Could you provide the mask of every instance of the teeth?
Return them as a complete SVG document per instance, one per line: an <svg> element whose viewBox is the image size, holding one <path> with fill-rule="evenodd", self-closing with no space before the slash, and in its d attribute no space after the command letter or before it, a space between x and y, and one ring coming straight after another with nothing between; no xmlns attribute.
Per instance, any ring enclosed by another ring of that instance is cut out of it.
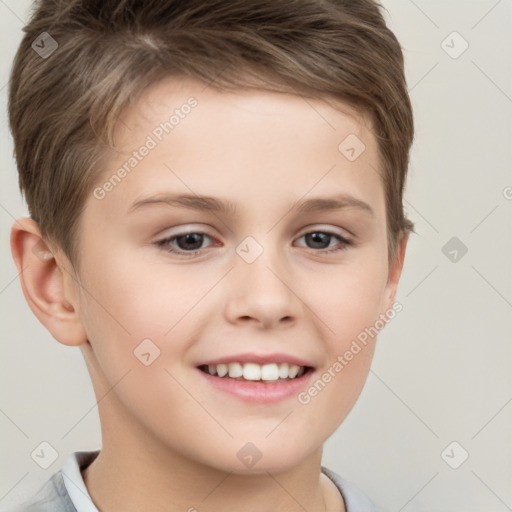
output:
<svg viewBox="0 0 512 512"><path fill-rule="evenodd" d="M242 363L235 363L211 365L207 365L207 372L212 376L236 378L242 378L249 381L263 381L272 382L281 379L292 379L300 377L305 373L305 367L301 367L297 365L290 365L287 363L281 363L279 364L273 363L262 365L254 363Z"/></svg>
<svg viewBox="0 0 512 512"><path fill-rule="evenodd" d="M219 364L217 365L211 365L215 367L216 366L216 372L219 377L224 377L228 372L228 366L224 364ZM212 374L215 375L215 374L216 373Z"/></svg>
<svg viewBox="0 0 512 512"><path fill-rule="evenodd" d="M230 378L234 378L241 377L243 374L243 369L241 364L239 363L230 363L228 366L228 373Z"/></svg>
<svg viewBox="0 0 512 512"><path fill-rule="evenodd" d="M279 377L279 369L276 363L272 364L267 364L262 366L261 369L261 379L267 381L274 381L278 379Z"/></svg>
<svg viewBox="0 0 512 512"><path fill-rule="evenodd" d="M296 365L293 365L289 367L289 378L293 378L292 379L296 377L299 371L300 367Z"/></svg>
<svg viewBox="0 0 512 512"><path fill-rule="evenodd" d="M261 379L262 367L261 369L260 365L251 363L248 363L243 365L243 377L245 380L249 380L256 381Z"/></svg>

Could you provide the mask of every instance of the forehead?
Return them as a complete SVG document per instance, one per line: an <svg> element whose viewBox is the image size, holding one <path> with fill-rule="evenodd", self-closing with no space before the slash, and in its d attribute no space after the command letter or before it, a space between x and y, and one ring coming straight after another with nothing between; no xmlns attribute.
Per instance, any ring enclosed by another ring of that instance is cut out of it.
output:
<svg viewBox="0 0 512 512"><path fill-rule="evenodd" d="M300 120L302 125L297 127L301 132L307 132L306 128L336 131L340 128L345 129L350 128L352 132L364 138L371 136L371 120L359 110L346 103L329 96L314 98L297 93L271 91L264 89L222 89L191 79L179 77L169 77L150 85L138 99L126 108L118 120L116 131L116 138L119 144L129 143L135 134L133 130L139 128L148 129L151 123L160 123L169 120L174 112L185 106L191 97L196 99L201 108L195 110L195 117L201 117L198 112L206 116L214 115L220 121L236 120L238 124L272 121L277 122L281 116L282 123Z"/></svg>
<svg viewBox="0 0 512 512"><path fill-rule="evenodd" d="M109 194L101 207L126 208L122 203L133 202L151 193L172 191L192 194L225 196L229 193L231 202L246 202L255 196L271 199L284 194L291 202L311 194L331 191L337 186L336 192L347 192L373 203L377 211L383 204L377 143L367 119L347 104L326 99L312 99L298 95L261 90L222 91L193 80L169 78L153 85L121 115L115 134L116 152L112 153L101 180L106 181L122 166L131 160L135 164ZM152 147L135 163L133 152L145 146Z"/></svg>

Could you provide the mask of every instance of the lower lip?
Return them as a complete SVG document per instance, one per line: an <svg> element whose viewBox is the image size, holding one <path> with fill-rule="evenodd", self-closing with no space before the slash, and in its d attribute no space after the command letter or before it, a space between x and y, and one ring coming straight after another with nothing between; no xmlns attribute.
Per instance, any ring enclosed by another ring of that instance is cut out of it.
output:
<svg viewBox="0 0 512 512"><path fill-rule="evenodd" d="M222 378L213 376L198 369L197 370L206 380L210 384L217 389L237 397L247 402L262 403L274 403L298 395L303 388L306 387L314 372L311 369L300 377L288 381L271 383L264 383L260 381L246 381L236 380L229 378Z"/></svg>

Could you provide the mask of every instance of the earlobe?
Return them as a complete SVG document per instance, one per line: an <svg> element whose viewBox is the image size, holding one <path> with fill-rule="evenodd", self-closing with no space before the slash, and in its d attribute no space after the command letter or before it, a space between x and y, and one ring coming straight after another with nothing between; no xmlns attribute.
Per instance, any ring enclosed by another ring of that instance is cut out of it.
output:
<svg viewBox="0 0 512 512"><path fill-rule="evenodd" d="M11 231L11 252L18 271L23 292L29 306L38 319L60 343L71 346L78 346L88 341L72 298L66 296L64 282L64 273L70 273L56 258L42 238L36 222L28 217L17 220L13 225Z"/></svg>

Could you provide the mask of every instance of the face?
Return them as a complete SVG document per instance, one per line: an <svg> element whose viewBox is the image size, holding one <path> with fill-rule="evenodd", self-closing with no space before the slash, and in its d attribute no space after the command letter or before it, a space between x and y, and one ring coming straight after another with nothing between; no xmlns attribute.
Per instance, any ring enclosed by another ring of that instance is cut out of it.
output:
<svg viewBox="0 0 512 512"><path fill-rule="evenodd" d="M110 393L99 405L103 424L120 439L144 432L144 441L159 453L175 454L208 466L234 472L275 471L291 467L318 451L351 410L365 382L374 350L375 336L360 342L364 328L381 327L393 304L394 290L388 270L384 189L378 171L378 149L373 134L356 118L325 103L286 94L263 92L219 92L195 82L168 80L156 84L124 114L115 137L117 148L93 194L87 200L80 227L81 267L77 309L89 342L83 348L93 373L94 386Z"/></svg>

